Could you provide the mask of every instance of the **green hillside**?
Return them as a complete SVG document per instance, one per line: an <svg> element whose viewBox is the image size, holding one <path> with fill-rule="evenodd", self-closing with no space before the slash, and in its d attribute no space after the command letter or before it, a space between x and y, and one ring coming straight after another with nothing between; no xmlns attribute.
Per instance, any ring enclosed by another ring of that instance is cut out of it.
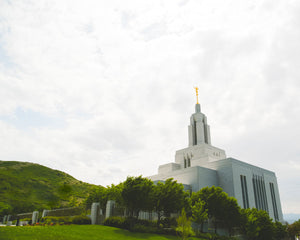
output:
<svg viewBox="0 0 300 240"><path fill-rule="evenodd" d="M0 215L11 213L21 213L39 210L63 207L71 207L80 205L87 196L90 190L94 185L82 182L63 172L55 170L36 164L26 162L8 161L0 161Z"/></svg>

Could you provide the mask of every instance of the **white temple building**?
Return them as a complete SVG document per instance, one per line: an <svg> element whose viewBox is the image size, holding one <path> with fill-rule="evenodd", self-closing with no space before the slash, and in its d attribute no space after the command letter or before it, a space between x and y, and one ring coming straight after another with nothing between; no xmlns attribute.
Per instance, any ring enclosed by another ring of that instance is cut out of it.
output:
<svg viewBox="0 0 300 240"><path fill-rule="evenodd" d="M211 145L210 128L207 122L207 118L201 111L200 104L195 104L195 113L190 116L190 124L188 127L188 133L189 147L176 151L175 158L175 162L170 163L159 166L157 175L149 176L154 181L163 181L171 177L178 182L187 185L194 193L204 187L219 186L230 196L235 197L242 208L255 208L267 211L273 220L283 222L283 218L279 193L276 176L274 172L255 166L249 164L233 158L227 157L225 151Z"/></svg>

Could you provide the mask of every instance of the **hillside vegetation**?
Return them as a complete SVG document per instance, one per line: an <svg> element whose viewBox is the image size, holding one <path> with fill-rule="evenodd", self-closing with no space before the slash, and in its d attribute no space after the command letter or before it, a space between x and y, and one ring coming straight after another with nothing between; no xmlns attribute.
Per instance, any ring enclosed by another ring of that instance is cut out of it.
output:
<svg viewBox="0 0 300 240"><path fill-rule="evenodd" d="M88 193L94 186L94 185L82 182L63 172L55 170L36 164L26 162L8 161L0 161L0 215L11 213L21 213L39 210L63 207L69 207L78 206L87 197Z"/></svg>

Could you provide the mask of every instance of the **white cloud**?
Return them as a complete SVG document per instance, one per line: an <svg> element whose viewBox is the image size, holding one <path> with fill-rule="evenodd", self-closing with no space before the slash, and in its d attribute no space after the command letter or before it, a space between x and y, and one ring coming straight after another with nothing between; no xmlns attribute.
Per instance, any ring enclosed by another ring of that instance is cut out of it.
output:
<svg viewBox="0 0 300 240"><path fill-rule="evenodd" d="M300 212L297 203L299 195L293 195L296 200L290 203L286 198L292 191L286 186L293 181L300 182L296 167L290 168L291 163L297 166L298 156L300 104L298 94L300 88L299 79L300 24L299 3L294 1L272 0L242 2L237 0L226 1L126 1L45 1L32 2L26 1L2 1L0 11L0 102L0 130L2 137L0 148L0 159L31 161L65 171L81 180L104 185L121 182L128 175L151 175L156 173L158 165L172 161L176 150L187 146L187 125L194 106L193 86L198 85L200 89L200 102L211 126L213 145L226 149L227 155L276 171L285 212ZM27 110L33 118L38 116L63 122L57 125L26 126L26 120L20 126L10 119L17 116L17 109Z"/></svg>

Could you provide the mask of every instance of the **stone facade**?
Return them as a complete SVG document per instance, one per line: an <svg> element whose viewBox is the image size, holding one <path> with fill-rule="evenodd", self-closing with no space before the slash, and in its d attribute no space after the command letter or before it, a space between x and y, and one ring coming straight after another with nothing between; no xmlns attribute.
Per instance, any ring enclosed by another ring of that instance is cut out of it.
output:
<svg viewBox="0 0 300 240"><path fill-rule="evenodd" d="M169 178L173 178L179 182L190 186L191 190L195 192L206 186L220 186L230 196L235 197L242 208L250 208L254 207L267 211L272 219L283 222L283 218L276 176L274 172L249 164L233 158L227 158L225 151L211 145L210 130L206 117L201 111L200 104L196 104L195 108L195 112L190 119L190 124L188 128L188 133L189 147L176 151L175 158L175 163L170 163L159 166L158 174L148 177L154 181L163 181Z"/></svg>

